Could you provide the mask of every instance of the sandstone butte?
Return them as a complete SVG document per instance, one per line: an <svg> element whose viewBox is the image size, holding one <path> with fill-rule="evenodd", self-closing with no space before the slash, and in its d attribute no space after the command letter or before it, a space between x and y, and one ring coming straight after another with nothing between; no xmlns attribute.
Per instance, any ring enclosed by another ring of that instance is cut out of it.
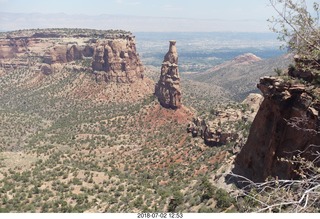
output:
<svg viewBox="0 0 320 219"><path fill-rule="evenodd" d="M130 83L142 78L144 70L136 49L134 36L130 32L120 31L104 31L81 29L48 29L44 30L26 30L21 32L17 31L7 33L6 37L2 34L0 38L0 65L5 68L28 66L30 67L30 58L41 58L43 63L38 63L32 67L39 70L46 75L53 73L56 64L63 64L76 61L86 61L90 63L85 70L89 70L95 75L96 79L107 82L126 83Z"/></svg>
<svg viewBox="0 0 320 219"><path fill-rule="evenodd" d="M169 50L165 56L162 65L160 78L158 82L155 86L155 93L161 105L166 108L171 109L176 109L181 108L182 104L181 101L181 97L180 78L178 66L178 55L176 45L176 41L172 40L170 42Z"/></svg>

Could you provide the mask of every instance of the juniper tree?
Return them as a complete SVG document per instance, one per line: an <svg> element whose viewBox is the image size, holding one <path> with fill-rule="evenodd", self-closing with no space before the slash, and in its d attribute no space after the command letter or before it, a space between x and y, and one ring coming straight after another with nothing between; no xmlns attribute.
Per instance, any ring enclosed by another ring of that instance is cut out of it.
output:
<svg viewBox="0 0 320 219"><path fill-rule="evenodd" d="M276 33L278 33L278 39L286 43L282 46L287 48L301 59L305 61L301 67L304 71L312 71L318 78L320 74L320 35L319 18L320 10L319 3L302 0L268 0L275 11L277 15L268 20L271 24L271 30Z"/></svg>

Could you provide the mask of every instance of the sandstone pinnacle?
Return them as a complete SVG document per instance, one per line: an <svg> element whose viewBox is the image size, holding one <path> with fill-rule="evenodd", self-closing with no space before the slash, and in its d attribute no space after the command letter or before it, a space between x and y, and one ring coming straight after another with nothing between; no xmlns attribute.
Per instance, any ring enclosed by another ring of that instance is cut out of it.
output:
<svg viewBox="0 0 320 219"><path fill-rule="evenodd" d="M163 107L173 109L177 109L181 107L181 96L180 79L178 65L178 55L176 47L176 41L172 40L168 42L170 42L169 50L165 56L162 65L160 78L158 82L155 86L155 95L157 96L160 103Z"/></svg>

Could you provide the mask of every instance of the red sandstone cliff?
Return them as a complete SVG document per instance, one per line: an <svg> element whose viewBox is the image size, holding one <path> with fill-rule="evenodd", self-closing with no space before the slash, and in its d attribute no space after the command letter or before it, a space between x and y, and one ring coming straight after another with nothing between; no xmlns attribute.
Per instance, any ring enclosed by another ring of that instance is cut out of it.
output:
<svg viewBox="0 0 320 219"><path fill-rule="evenodd" d="M280 179L289 179L298 177L296 170L297 166L288 161L301 152L301 157L310 160L314 159L313 153L319 151L320 139L320 121L319 116L320 106L320 102L317 96L319 92L318 88L314 86L299 83L293 80L289 81L280 78L272 77L262 77L258 86L263 94L264 99L250 129L250 133L246 143L236 158L234 172L238 174L243 175L256 182L263 182L268 176L277 177ZM319 161L315 161L316 165L320 165Z"/></svg>
<svg viewBox="0 0 320 219"><path fill-rule="evenodd" d="M143 78L143 67L136 49L134 37L131 33L123 31L104 31L80 29L47 29L36 33L32 30L10 32L6 35L0 35L0 66L9 67L16 66L21 64L20 60L27 61L33 59L41 59L43 63L36 62L40 71L46 75L53 73L52 65L59 64L65 64L77 61L83 61L89 64L87 70L92 72L97 81L113 82L120 83L130 83Z"/></svg>
<svg viewBox="0 0 320 219"><path fill-rule="evenodd" d="M122 39L104 40L98 41L94 47L94 52L93 57L92 68L98 76L107 82L116 82L121 83L132 82L139 78L143 78L143 67L136 50L135 42L133 37L129 36L128 38Z"/></svg>

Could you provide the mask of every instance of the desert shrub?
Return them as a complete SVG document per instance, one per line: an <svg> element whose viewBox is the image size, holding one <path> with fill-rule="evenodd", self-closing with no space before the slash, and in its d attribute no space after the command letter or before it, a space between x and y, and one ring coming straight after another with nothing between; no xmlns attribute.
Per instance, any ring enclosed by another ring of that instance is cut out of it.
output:
<svg viewBox="0 0 320 219"><path fill-rule="evenodd" d="M143 202L143 198L140 196L139 196L134 200L133 204L135 208L140 208L142 206Z"/></svg>
<svg viewBox="0 0 320 219"><path fill-rule="evenodd" d="M202 192L201 198L201 202L205 201L203 200L209 200L207 199L213 198L213 197L215 193L216 189L209 181L207 177L203 177L200 184L199 188Z"/></svg>
<svg viewBox="0 0 320 219"><path fill-rule="evenodd" d="M231 206L234 202L235 201L234 198L231 197L226 191L222 189L218 189L215 194L214 197L217 202L217 207L220 208L225 209Z"/></svg>
<svg viewBox="0 0 320 219"><path fill-rule="evenodd" d="M181 204L183 203L183 194L179 191L175 191L173 194L173 196L170 201L168 207L168 212L175 212L177 207Z"/></svg>

